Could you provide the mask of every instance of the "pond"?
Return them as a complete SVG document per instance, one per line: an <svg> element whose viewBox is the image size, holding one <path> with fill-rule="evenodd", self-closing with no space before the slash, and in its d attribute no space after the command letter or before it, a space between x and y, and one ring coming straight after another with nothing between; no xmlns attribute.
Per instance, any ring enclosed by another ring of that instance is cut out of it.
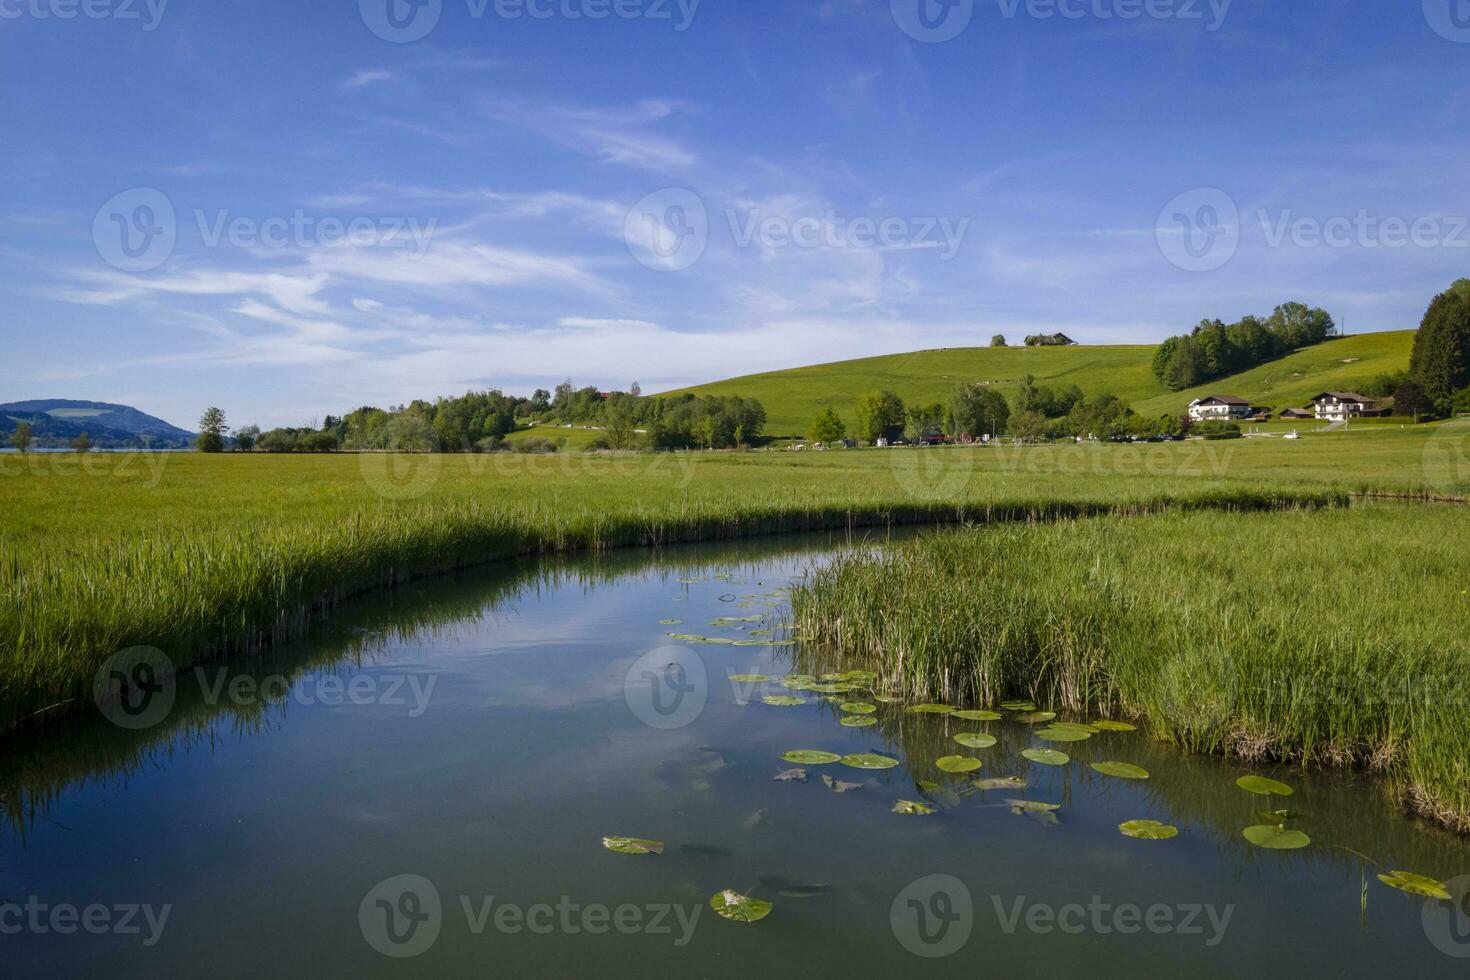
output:
<svg viewBox="0 0 1470 980"><path fill-rule="evenodd" d="M1470 844L1401 815L1379 783L1364 775L1289 770L1181 754L1140 731L1101 731L1082 741L1043 741L1036 725L912 712L860 690L800 691L745 675L784 678L801 650L786 644L784 586L852 541L811 536L517 565L417 583L358 602L262 657L183 672L146 704L123 705L0 745L0 946L7 976L578 976L925 975L1462 976L1470 962L1470 911L1384 887L1374 875L1397 868L1449 881L1463 906ZM1285 806L1312 844L1297 850L1258 849L1241 835ZM754 924L723 919L708 902L726 888L774 906ZM870 769L783 755L793 750L890 758L893 768ZM1289 798L1255 796L1235 784L1249 773L1275 778L1295 789ZM1156 820L1179 830L1170 840L1131 839L1118 830L1130 820ZM603 847L608 835L662 842L662 853L624 854ZM1147 780L1104 775L1089 764L1109 760L1144 768ZM1062 750L1071 761L1045 766L1019 754L1028 747ZM981 760L974 772L945 773L935 761L954 754ZM992 735L995 745L966 747L954 735ZM129 653L128 671L152 656Z"/></svg>

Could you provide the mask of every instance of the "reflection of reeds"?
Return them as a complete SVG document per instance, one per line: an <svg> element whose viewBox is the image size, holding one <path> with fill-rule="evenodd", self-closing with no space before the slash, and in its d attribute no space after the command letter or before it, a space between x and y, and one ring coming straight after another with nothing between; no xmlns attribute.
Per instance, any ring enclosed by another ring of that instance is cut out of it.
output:
<svg viewBox="0 0 1470 980"><path fill-rule="evenodd" d="M1019 694L1059 708L1147 717L1152 731L1191 750L1362 767L1389 774L1399 795L1447 825L1470 831L1470 731L1463 725L1470 687L1470 640L1463 629L1470 598L1462 593L1468 548L1462 511L1396 506L1264 515L1169 515L1134 521L1107 518L1039 528L997 528L966 534L935 534L877 553L857 553L812 576L793 593L794 620L807 642L802 670L834 670L847 663L879 671L882 684L909 697L988 705Z"/></svg>
<svg viewBox="0 0 1470 980"><path fill-rule="evenodd" d="M902 524L1047 520L1107 512L1143 513L1171 507L1268 506L1280 499L1334 501L1340 495L1324 492L1186 491L1175 498L1161 492L1139 497L1115 488L1110 496L1063 499L988 499L923 503L889 490L879 494L848 489L840 499L798 488L780 492L746 487L727 496L645 502L623 489L574 507L454 494L422 504L360 506L342 514L339 505L323 503L323 517L282 521L265 514L233 521L211 515L180 526L160 522L124 535L73 534L57 546L49 537L0 534L0 730L8 729L46 709L83 703L96 669L115 651L142 645L158 647L182 664L204 655L248 651L295 637L310 613L366 590L516 556L743 537L789 532ZM197 508L217 489L211 486L183 499Z"/></svg>

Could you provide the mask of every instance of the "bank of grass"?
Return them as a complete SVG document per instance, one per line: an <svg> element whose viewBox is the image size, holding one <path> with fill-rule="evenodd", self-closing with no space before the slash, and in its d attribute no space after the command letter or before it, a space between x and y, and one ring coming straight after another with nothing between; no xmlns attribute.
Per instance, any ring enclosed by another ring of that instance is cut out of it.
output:
<svg viewBox="0 0 1470 980"><path fill-rule="evenodd" d="M1146 514L1181 507L1237 508L1340 501L1344 492L1370 488L1419 493L1424 434L1392 432L1288 442L1274 440L1134 446L1108 445L786 453L389 457L0 455L0 729L60 704L46 719L86 704L93 673L113 652L139 645L161 647L177 662L274 641L299 629L302 613L377 586L517 555L904 523L1039 521L1101 513Z"/></svg>
<svg viewBox="0 0 1470 980"><path fill-rule="evenodd" d="M851 662L879 671L886 686L909 697L987 707L1020 695L1057 708L1144 719L1153 732L1190 750L1366 768L1387 774L1405 803L1446 825L1470 833L1470 731L1464 724L1470 697L1470 537L1462 508L1395 504L1302 512L1164 514L1137 521L1107 517L1033 528L991 528L968 533L936 533L877 552L858 553L811 577L794 595L794 614L817 670Z"/></svg>

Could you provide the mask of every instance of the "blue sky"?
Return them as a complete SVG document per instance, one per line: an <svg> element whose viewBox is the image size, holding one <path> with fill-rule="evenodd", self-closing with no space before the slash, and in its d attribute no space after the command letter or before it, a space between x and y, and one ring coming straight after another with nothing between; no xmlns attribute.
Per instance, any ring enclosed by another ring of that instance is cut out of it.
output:
<svg viewBox="0 0 1470 980"><path fill-rule="evenodd" d="M222 405L234 423L299 424L363 404L386 405L491 386L523 393L561 381L650 391L759 370L1060 329L1087 343L1153 342L1211 316L1230 319L1292 299L1326 307L1353 332L1414 327L1432 295L1470 270L1470 4L1462 0L1060 0L891 0L416 0L231 0L0 0L0 340L5 354L0 398L73 397L125 402L187 426L207 403Z"/></svg>

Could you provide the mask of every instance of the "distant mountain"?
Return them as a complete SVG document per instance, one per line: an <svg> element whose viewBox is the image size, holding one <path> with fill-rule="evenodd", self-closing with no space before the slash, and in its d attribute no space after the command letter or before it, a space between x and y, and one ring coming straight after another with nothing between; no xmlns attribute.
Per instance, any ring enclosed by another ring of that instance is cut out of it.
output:
<svg viewBox="0 0 1470 980"><path fill-rule="evenodd" d="M9 437L20 421L29 422L39 446L64 445L84 431L95 446L113 448L145 445L156 448L179 448L193 444L196 435L129 406L108 403L60 399L41 399L0 404L0 437Z"/></svg>

